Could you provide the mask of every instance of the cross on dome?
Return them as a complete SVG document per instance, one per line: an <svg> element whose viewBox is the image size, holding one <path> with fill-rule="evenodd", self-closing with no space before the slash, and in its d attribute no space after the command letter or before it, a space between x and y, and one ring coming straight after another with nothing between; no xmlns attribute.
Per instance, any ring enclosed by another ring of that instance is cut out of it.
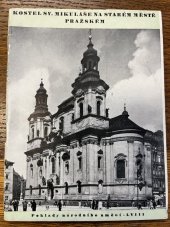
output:
<svg viewBox="0 0 170 227"><path fill-rule="evenodd" d="M129 115L126 109L126 103L124 103L124 112L123 110L122 115L124 115L128 117Z"/></svg>

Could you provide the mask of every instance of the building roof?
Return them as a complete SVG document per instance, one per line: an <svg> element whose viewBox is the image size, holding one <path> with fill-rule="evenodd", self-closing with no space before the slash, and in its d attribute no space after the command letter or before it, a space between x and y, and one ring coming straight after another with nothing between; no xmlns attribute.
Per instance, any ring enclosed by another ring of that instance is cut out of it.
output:
<svg viewBox="0 0 170 227"><path fill-rule="evenodd" d="M62 102L58 107L58 111L54 114L52 115L53 119L54 117L58 117L61 113L64 113L72 109L73 109L74 105L74 96L72 96Z"/></svg>
<svg viewBox="0 0 170 227"><path fill-rule="evenodd" d="M62 102L58 107L59 108L61 108L67 105L74 100L74 96L72 96Z"/></svg>
<svg viewBox="0 0 170 227"><path fill-rule="evenodd" d="M151 132L153 131L146 130L146 133L144 138L146 142L147 140L148 142L153 144L157 146L162 146L163 148L164 140L163 142L164 138L163 133L161 130L159 130L155 132Z"/></svg>
<svg viewBox="0 0 170 227"><path fill-rule="evenodd" d="M120 115L111 119L110 118L109 125L109 130L114 131L122 130L126 130L130 129L142 131L144 132L146 130L139 126L127 117L129 116L128 114L124 114L124 113L123 111L122 115Z"/></svg>

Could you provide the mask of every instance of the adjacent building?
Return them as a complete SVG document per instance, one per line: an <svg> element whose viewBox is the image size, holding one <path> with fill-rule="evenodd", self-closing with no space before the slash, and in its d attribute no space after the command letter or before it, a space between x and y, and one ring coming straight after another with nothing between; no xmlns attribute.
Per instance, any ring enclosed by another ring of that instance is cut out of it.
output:
<svg viewBox="0 0 170 227"><path fill-rule="evenodd" d="M11 162L7 160L5 160L5 183L4 200L6 201L19 200L24 198L25 194L25 179L18 174L15 170L13 166L14 164L14 162Z"/></svg>
<svg viewBox="0 0 170 227"><path fill-rule="evenodd" d="M14 162L11 162L7 160L5 160L5 169L4 173L5 172L4 176L5 180L4 191L4 200L5 200L9 201L13 199L13 166Z"/></svg>
<svg viewBox="0 0 170 227"><path fill-rule="evenodd" d="M94 47L90 35L88 45L81 61L82 69L78 76L72 84L71 96L60 104L56 113L52 114L49 112L47 102L48 95L42 80L35 96L36 103L34 112L28 117L29 125L29 131L26 154L27 166L26 185L25 198L29 200L34 199L62 199L72 203L79 200L84 201L96 199L104 201L108 200L121 204L131 205L132 201L145 201L153 196L153 184L152 155L153 146L150 140L145 137L146 130L131 120L125 106L121 114L115 117L109 116L109 111L106 105L107 93L109 86L106 82L101 79L98 67L100 59Z"/></svg>
<svg viewBox="0 0 170 227"><path fill-rule="evenodd" d="M148 131L147 132L145 136L146 139L149 140L152 146L152 173L153 183L153 195L156 196L161 196L161 197L165 195L165 170L164 151L164 145L163 136L163 132L159 130L160 131L155 132L155 133Z"/></svg>

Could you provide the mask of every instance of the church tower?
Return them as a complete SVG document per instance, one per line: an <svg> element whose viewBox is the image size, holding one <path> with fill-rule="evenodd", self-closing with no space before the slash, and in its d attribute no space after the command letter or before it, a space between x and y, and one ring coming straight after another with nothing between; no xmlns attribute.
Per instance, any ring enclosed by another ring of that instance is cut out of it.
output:
<svg viewBox="0 0 170 227"><path fill-rule="evenodd" d="M28 119L29 123L29 127L28 144L28 149L30 148L34 148L35 146L39 146L42 139L47 137L49 134L51 130L51 120L50 116L51 116L50 112L48 110L47 99L48 97L46 89L44 87L43 81L41 81L40 86L35 95L36 103L34 112L30 115Z"/></svg>
<svg viewBox="0 0 170 227"><path fill-rule="evenodd" d="M44 169L43 165L42 152L42 143L43 141L48 139L48 136L51 131L51 115L49 111L48 110L47 99L48 97L46 89L44 87L43 81L41 80L40 86L36 93L35 97L36 101L35 108L34 112L30 115L28 119L29 123L29 132L27 144L27 150L25 153L27 156L27 178L26 185L29 190L29 195L32 196L32 191L34 188L41 187L42 181L42 176Z"/></svg>
<svg viewBox="0 0 170 227"><path fill-rule="evenodd" d="M87 46L87 50L83 53L83 57L81 61L82 66L82 70L79 74L79 75L75 80L75 81L72 85L73 88L72 93L75 98L74 107L75 112L74 115L74 120L85 118L89 116L97 118L98 120L102 118L108 118L108 111L106 108L106 92L109 88L109 87L100 77L98 69L98 66L100 59L96 51L93 47L91 32L90 33L89 38L89 42Z"/></svg>

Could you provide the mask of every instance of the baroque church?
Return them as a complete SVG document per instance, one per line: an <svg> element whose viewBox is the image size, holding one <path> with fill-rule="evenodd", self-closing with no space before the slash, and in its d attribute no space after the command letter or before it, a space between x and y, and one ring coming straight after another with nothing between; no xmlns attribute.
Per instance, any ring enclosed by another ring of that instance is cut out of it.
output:
<svg viewBox="0 0 170 227"><path fill-rule="evenodd" d="M125 201L130 203L133 201L143 201L152 196L152 170L151 166L152 158L152 145L145 135L147 131L133 122L130 118L125 106L123 111L119 116L113 117L109 116L109 109L106 108L106 103L107 93L109 86L100 76L98 66L100 59L97 53L93 46L91 34L87 48L81 61L82 69L78 76L72 84L71 96L65 100L58 106L58 110L55 114L51 114L48 109L47 101L48 95L42 80L40 86L35 95L36 103L34 112L28 117L29 125L29 132L27 144L26 159L27 162L25 199L48 200L56 200L60 199L67 201L90 201L94 199L104 201Z"/></svg>

